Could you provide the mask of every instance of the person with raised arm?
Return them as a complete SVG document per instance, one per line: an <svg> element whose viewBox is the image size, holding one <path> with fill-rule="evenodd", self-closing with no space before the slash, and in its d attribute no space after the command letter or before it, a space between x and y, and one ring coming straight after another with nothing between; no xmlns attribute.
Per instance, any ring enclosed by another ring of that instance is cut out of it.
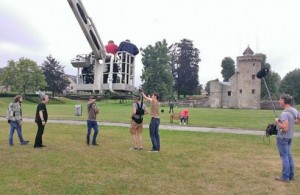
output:
<svg viewBox="0 0 300 195"><path fill-rule="evenodd" d="M158 100L159 99L159 95L156 93L154 93L150 96L146 96L142 90L142 94L145 99L146 100L150 101L150 110L151 120L149 126L151 142L152 142L152 149L148 151L151 152L159 152L160 150L160 144L159 127L160 123L159 110L160 104Z"/></svg>

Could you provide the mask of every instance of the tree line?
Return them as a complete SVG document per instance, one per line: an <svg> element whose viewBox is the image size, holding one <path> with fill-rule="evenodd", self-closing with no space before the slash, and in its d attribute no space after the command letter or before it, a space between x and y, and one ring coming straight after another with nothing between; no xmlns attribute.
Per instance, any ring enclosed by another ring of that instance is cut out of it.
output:
<svg viewBox="0 0 300 195"><path fill-rule="evenodd" d="M179 42L169 45L168 44L165 39L157 42L153 45L150 45L143 49L141 48L143 69L141 79L143 83L142 87L146 93L150 93L155 92L159 93L162 99L173 99L175 95L186 97L187 95L191 95L200 94L201 85L199 85L199 77L198 75L199 71L200 53L199 49L195 48L192 41L187 39L183 39Z"/></svg>
<svg viewBox="0 0 300 195"><path fill-rule="evenodd" d="M34 93L32 92L43 90L47 91L51 91L54 98L54 94L61 94L66 88L70 83L67 77L64 72L64 66L60 65L50 54L46 59L39 67L36 62L32 60L23 57L16 61L12 60L8 61L8 65L0 72L1 79L0 80L0 85L4 86L8 88L9 87L11 91L21 94Z"/></svg>

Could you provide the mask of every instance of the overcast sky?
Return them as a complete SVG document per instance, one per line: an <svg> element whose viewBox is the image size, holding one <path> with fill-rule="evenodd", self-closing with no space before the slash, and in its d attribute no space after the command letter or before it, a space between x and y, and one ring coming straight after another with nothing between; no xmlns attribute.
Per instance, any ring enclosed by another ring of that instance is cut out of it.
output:
<svg viewBox="0 0 300 195"><path fill-rule="evenodd" d="M300 49L300 27L299 23L300 13L297 0L171 0L82 0L88 14L93 20L104 44L111 39L118 44L125 39L129 39L139 47L144 48L166 38L169 45L186 38L192 40L195 47L200 50L199 77L200 84L205 85L207 81L218 78L222 81L221 70L221 61L226 57L230 57L236 61L236 57L241 55L248 45L256 53L263 53L267 55L267 62L271 64L273 70L283 77L289 72L299 67ZM21 57L25 57L35 61L40 65L46 58L50 54L64 66L66 73L75 75L78 70L70 64L70 60L78 54L85 54L90 53L91 49L70 7L67 0L0 0L0 67L6 66L8 60L17 60ZM139 53L136 63L136 87L140 84L139 77L142 71L141 56Z"/></svg>

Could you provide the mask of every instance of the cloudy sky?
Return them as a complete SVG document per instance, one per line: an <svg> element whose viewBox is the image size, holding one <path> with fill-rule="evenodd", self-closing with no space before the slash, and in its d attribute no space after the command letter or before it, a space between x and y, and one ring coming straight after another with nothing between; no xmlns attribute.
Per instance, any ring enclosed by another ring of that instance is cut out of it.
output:
<svg viewBox="0 0 300 195"><path fill-rule="evenodd" d="M95 24L103 43L111 39L118 44L125 39L129 39L139 47L144 48L166 38L169 45L186 38L192 40L195 47L200 50L199 79L200 83L205 85L207 81L218 78L222 81L221 70L221 62L226 56L235 59L242 54L249 44L255 53L263 53L267 55L267 60L271 65L273 70L283 77L290 71L299 68L300 50L300 27L299 23L300 13L298 4L296 0L174 0L105 0L82 0L85 8ZM66 73L75 75L77 69L72 67L70 60L78 54L85 54L90 53L91 49L69 5L67 0L0 0L0 67L6 66L8 60L17 60L21 57L25 57L35 61L40 65L46 58L50 54L64 65ZM139 53L136 63L137 69L136 78L140 77L142 69L141 56ZM140 85L140 81L136 79L136 86Z"/></svg>

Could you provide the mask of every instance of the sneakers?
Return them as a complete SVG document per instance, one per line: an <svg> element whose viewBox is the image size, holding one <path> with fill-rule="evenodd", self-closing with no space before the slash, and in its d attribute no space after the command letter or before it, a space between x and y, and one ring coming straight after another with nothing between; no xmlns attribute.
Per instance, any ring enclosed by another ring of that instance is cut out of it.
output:
<svg viewBox="0 0 300 195"><path fill-rule="evenodd" d="M289 180L287 180L281 177L276 177L275 180L278 181L285 182L289 182Z"/></svg>
<svg viewBox="0 0 300 195"><path fill-rule="evenodd" d="M178 124L183 124L181 122Z"/></svg>
<svg viewBox="0 0 300 195"><path fill-rule="evenodd" d="M93 143L90 145L95 146L100 146L96 143Z"/></svg>
<svg viewBox="0 0 300 195"><path fill-rule="evenodd" d="M28 141L25 141L21 142L21 145L26 145L30 142Z"/></svg>

